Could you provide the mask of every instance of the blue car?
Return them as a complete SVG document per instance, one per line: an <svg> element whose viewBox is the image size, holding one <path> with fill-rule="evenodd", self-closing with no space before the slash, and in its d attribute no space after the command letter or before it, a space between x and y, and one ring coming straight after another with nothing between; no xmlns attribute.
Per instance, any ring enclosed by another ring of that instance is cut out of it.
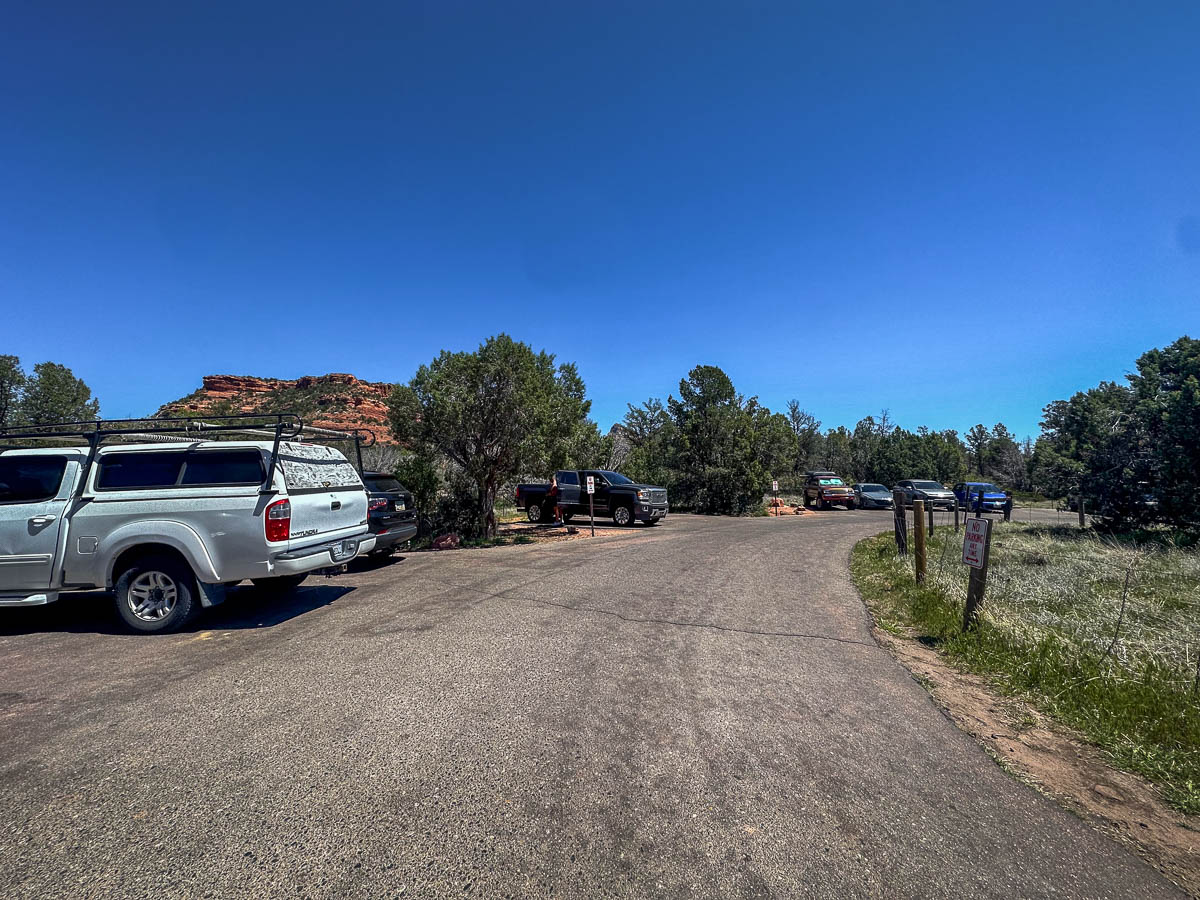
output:
<svg viewBox="0 0 1200 900"><path fill-rule="evenodd" d="M956 483L953 490L956 497L971 513L979 510L979 491L983 490L983 511L1002 512L1008 500L1008 495L991 483L979 482Z"/></svg>

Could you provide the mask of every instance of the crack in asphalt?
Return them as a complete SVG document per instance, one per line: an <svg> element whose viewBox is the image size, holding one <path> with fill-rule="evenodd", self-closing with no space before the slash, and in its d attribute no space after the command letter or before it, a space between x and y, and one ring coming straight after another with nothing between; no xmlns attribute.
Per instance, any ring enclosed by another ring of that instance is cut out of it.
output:
<svg viewBox="0 0 1200 900"><path fill-rule="evenodd" d="M747 629L710 623L653 618L638 618L626 616L618 612L587 606L577 606L546 600L505 596L493 593L492 598L503 600L511 600L553 607L574 612L587 612L611 617L630 624L654 624L725 632L757 636L790 638L852 644L879 650L878 644L861 640L809 633Z"/></svg>

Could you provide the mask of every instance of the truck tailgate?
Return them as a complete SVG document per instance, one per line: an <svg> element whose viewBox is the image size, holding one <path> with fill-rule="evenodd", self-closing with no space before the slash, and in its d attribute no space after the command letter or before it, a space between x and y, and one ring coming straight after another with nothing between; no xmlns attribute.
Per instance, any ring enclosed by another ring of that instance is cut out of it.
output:
<svg viewBox="0 0 1200 900"><path fill-rule="evenodd" d="M294 492L289 495L291 506L291 528L288 549L293 550L311 544L366 533L367 501L365 491L345 489L333 491L308 491Z"/></svg>
<svg viewBox="0 0 1200 900"><path fill-rule="evenodd" d="M366 533L367 509L367 494L356 470L338 451L326 446L285 442L280 445L279 466L283 474L291 506L291 520L289 550L299 549L309 545Z"/></svg>

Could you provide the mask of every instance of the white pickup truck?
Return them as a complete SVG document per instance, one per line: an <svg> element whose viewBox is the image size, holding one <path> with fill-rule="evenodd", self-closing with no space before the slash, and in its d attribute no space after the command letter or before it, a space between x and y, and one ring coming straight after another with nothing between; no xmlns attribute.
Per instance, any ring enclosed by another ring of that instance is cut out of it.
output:
<svg viewBox="0 0 1200 900"><path fill-rule="evenodd" d="M292 589L312 570L334 568L374 549L375 537L368 533L367 494L358 473L342 454L331 447L280 438L282 426L272 441L157 439L150 433L146 443L106 444L89 435L88 446L0 446L0 607L50 603L64 591L112 590L118 614L133 630L162 633L182 627L200 608L223 602L226 588L247 579L264 588ZM96 423L96 434L123 433L110 422ZM0 435L1 445L19 435Z"/></svg>

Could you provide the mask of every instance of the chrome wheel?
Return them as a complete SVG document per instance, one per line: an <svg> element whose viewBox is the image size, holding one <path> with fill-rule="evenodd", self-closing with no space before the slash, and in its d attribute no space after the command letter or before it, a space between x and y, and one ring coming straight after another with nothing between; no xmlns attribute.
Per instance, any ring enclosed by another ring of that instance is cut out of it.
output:
<svg viewBox="0 0 1200 900"><path fill-rule="evenodd" d="M153 570L140 573L130 584L127 593L127 603L132 614L138 619L148 622L157 622L168 616L175 608L179 595L179 590L175 581L168 575L160 571Z"/></svg>
<svg viewBox="0 0 1200 900"><path fill-rule="evenodd" d="M626 526L630 524L632 517L630 510L626 506L621 506L616 508L613 514L613 518L615 523L620 526Z"/></svg>
<svg viewBox="0 0 1200 900"><path fill-rule="evenodd" d="M530 523L539 523L541 519L541 508L539 504L531 504L527 509L527 518Z"/></svg>

